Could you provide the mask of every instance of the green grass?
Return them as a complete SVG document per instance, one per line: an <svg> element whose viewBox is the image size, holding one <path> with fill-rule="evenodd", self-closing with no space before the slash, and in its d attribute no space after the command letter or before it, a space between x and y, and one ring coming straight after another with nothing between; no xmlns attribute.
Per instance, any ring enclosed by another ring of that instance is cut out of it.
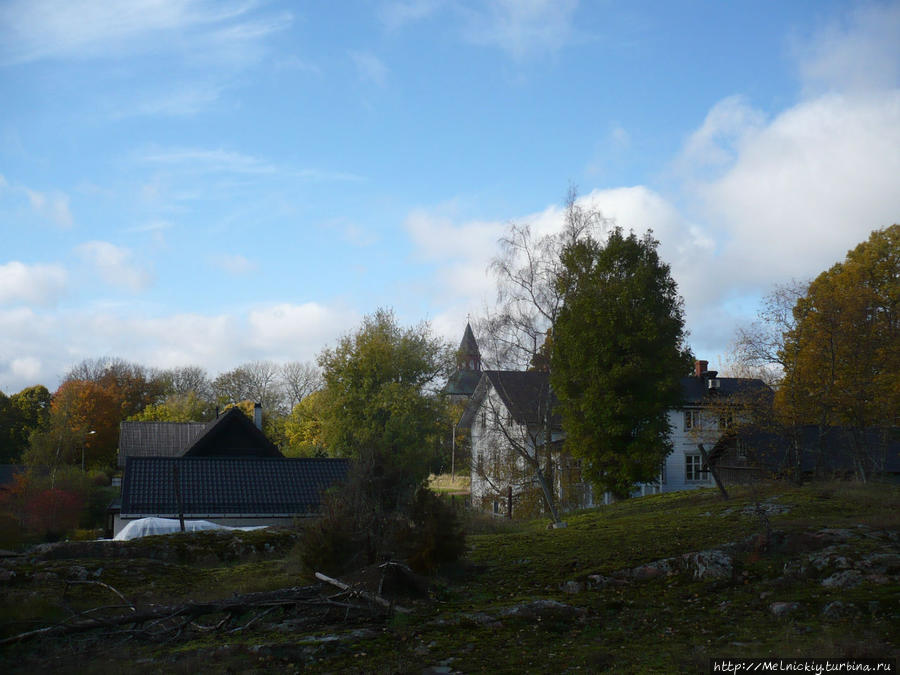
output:
<svg viewBox="0 0 900 675"><path fill-rule="evenodd" d="M89 669L151 671L194 672L292 670L315 672L416 672L443 663L465 673L584 672L706 672L709 657L827 656L838 657L897 657L900 640L900 582L866 583L851 589L829 589L820 585L825 572L784 575L803 554L793 551L735 553L735 576L727 580L695 581L688 573L567 594L561 586L597 574L608 575L659 559L745 540L764 531L762 523L751 511L757 501L784 506L787 512L769 516L771 528L788 533L816 532L824 528L847 528L859 534L846 549L851 558L877 551L900 552L900 487L828 483L799 488L782 485L732 490L733 498L725 503L713 489L651 496L566 516L566 529L547 529L549 520L511 521L471 518L469 572L437 587L430 601L415 605L415 613L371 626L367 636L320 644L321 633L285 633L264 627L228 636L217 634L164 644L131 641L126 648L83 647L79 663ZM31 565L28 573L54 571L62 576L66 565L81 564L91 573L102 566L101 580L146 600L207 599L298 584L294 555L279 553L268 558L211 564L133 560L50 561ZM18 605L22 621L59 616L58 598L65 582L17 580L7 585L0 606L5 612ZM501 615L505 608L537 599L554 599L583 611L580 617L524 620ZM10 650L22 670L60 662L48 660L78 647L66 642L27 643ZM827 619L821 609L834 599L853 605L855 617ZM83 587L68 600L80 607L103 601L103 589ZM800 603L798 610L784 617L774 617L768 606L775 601ZM359 626L337 624L327 633L345 635Z"/></svg>

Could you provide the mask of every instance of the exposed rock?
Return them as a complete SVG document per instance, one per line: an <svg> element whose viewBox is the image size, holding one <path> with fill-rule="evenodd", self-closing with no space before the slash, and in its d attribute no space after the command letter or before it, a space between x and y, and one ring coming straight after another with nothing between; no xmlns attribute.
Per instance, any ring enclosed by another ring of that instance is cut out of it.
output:
<svg viewBox="0 0 900 675"><path fill-rule="evenodd" d="M887 575L893 575L900 574L900 554L894 553L876 553L863 557L860 561L858 567L876 574Z"/></svg>
<svg viewBox="0 0 900 675"><path fill-rule="evenodd" d="M842 542L846 542L857 536L852 530L845 528L824 528L816 533L816 535L829 541Z"/></svg>
<svg viewBox="0 0 900 675"><path fill-rule="evenodd" d="M616 573L616 576L631 578L638 581L644 581L685 571L690 571L695 579L726 579L731 577L733 573L733 559L731 554L721 549L711 549L658 560L627 570Z"/></svg>
<svg viewBox="0 0 900 675"><path fill-rule="evenodd" d="M67 576L71 579L82 581L86 580L88 578L89 574L86 568L82 566L74 566L69 568Z"/></svg>
<svg viewBox="0 0 900 675"><path fill-rule="evenodd" d="M587 576L587 584L589 589L595 589L604 588L611 585L621 585L627 583L623 580L598 574Z"/></svg>
<svg viewBox="0 0 900 675"><path fill-rule="evenodd" d="M579 594L585 591L585 584L586 583L574 580L570 580L561 585L561 589L563 593L570 594Z"/></svg>
<svg viewBox="0 0 900 675"><path fill-rule="evenodd" d="M757 516L762 514L766 516L779 515L789 513L791 509L788 506L774 503L771 500L758 505L748 505L741 510L742 515L749 516Z"/></svg>
<svg viewBox="0 0 900 675"><path fill-rule="evenodd" d="M731 555L721 550L714 549L687 554L683 557L693 569L693 575L695 579L726 579L731 578L733 571L733 559Z"/></svg>
<svg viewBox="0 0 900 675"><path fill-rule="evenodd" d="M862 581L862 573L857 570L846 570L837 572L821 581L821 585L830 588L852 588L858 586Z"/></svg>
<svg viewBox="0 0 900 675"><path fill-rule="evenodd" d="M838 546L830 546L815 553L810 554L808 557L810 564L818 570L823 571L830 568L841 570L851 569L852 565L848 558L838 553Z"/></svg>
<svg viewBox="0 0 900 675"><path fill-rule="evenodd" d="M541 599L506 608L500 611L501 616L526 619L566 619L586 615L586 609L573 607L557 601L548 599Z"/></svg>
<svg viewBox="0 0 900 675"><path fill-rule="evenodd" d="M769 605L769 610L774 616L778 617L785 616L799 609L800 608L800 604L796 602L774 602Z"/></svg>
<svg viewBox="0 0 900 675"><path fill-rule="evenodd" d="M857 607L851 603L847 603L840 601L834 601L829 603L823 608L822 613L823 617L830 619L840 619L858 616L860 613Z"/></svg>

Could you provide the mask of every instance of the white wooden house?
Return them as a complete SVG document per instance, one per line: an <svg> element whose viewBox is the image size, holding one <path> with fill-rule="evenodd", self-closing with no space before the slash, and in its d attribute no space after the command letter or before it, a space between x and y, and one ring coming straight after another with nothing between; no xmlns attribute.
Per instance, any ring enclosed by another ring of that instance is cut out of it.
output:
<svg viewBox="0 0 900 675"><path fill-rule="evenodd" d="M471 445L471 500L474 507L493 511L499 515L507 513L512 503L525 508L530 495L531 507L540 506L535 471L529 459L538 455L541 467L562 509L582 508L611 501L611 495L594 495L590 485L582 480L580 463L565 452L564 434L559 416L553 413L555 399L550 391L548 374L540 372L498 371L483 371L458 426L469 429ZM771 391L761 380L745 378L720 378L716 371L708 371L708 361L696 361L693 375L681 378L682 405L668 412L673 448L662 465L657 482L636 485L634 496L711 486L715 483L703 463L700 443L708 453L748 402L771 398Z"/></svg>

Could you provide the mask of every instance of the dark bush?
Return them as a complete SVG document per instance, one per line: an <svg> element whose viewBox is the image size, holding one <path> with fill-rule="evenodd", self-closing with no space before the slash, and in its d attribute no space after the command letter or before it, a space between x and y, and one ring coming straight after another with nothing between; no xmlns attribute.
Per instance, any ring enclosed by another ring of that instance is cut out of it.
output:
<svg viewBox="0 0 900 675"><path fill-rule="evenodd" d="M423 486L418 489L412 502L403 509L386 513L380 510L378 500L372 501L370 486L364 476L357 476L342 488L327 495L323 501L323 515L305 529L298 546L301 568L305 575L311 576L316 572L337 575L391 559L405 560L417 572L433 572L443 564L457 560L465 550L465 540L454 508Z"/></svg>
<svg viewBox="0 0 900 675"><path fill-rule="evenodd" d="M444 564L454 562L460 558L466 550L465 539L456 511L453 506L423 485L417 491L407 520L397 533L399 537L397 549L401 551L410 567L419 573L432 573Z"/></svg>

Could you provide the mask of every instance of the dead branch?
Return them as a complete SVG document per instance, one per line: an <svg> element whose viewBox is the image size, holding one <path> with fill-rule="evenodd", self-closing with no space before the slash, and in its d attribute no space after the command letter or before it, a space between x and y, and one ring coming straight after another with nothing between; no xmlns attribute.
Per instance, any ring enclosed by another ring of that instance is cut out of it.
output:
<svg viewBox="0 0 900 675"><path fill-rule="evenodd" d="M67 618L64 622L14 635L0 640L0 646L26 640L33 637L65 635L106 627L130 625L143 626L144 630L178 617L193 621L205 615L222 613L237 614L261 607L294 606L298 604L328 606L330 602L323 600L316 601L319 589L314 587L295 587L266 592L246 594L215 602L188 603L174 606L158 606L137 610L129 605L130 613L106 617L85 617L96 610L88 610L80 615Z"/></svg>
<svg viewBox="0 0 900 675"><path fill-rule="evenodd" d="M362 598L378 604L388 609L403 614L409 614L411 610L394 604L380 595L353 588L347 584L336 579L327 576L317 571L314 576L321 581L328 583L344 591L357 595Z"/></svg>
<svg viewBox="0 0 900 675"><path fill-rule="evenodd" d="M73 580L71 581L67 581L67 589L69 585L83 584L90 585L96 585L104 588L110 591L116 595L133 611L135 611L134 605L119 591L113 587L103 582L94 580L80 580L82 581Z"/></svg>

